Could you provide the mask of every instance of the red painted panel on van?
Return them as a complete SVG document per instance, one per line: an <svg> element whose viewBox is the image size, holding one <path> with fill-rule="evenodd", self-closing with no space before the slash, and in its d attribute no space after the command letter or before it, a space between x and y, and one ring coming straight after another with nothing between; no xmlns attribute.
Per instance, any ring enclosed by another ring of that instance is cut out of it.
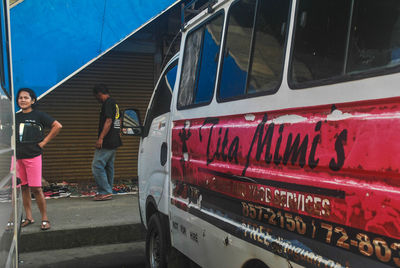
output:
<svg viewBox="0 0 400 268"><path fill-rule="evenodd" d="M172 180L181 181L240 199L271 206L341 224L398 239L400 235L400 148L400 98L393 98L384 100L322 106L209 118L175 121L172 132Z"/></svg>

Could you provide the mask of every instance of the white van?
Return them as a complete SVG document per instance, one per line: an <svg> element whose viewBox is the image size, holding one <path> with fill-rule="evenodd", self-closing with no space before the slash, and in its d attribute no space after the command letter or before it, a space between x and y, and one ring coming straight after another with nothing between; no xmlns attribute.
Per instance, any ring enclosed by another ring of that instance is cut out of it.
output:
<svg viewBox="0 0 400 268"><path fill-rule="evenodd" d="M202 267L394 267L400 267L400 59L400 0L218 0L183 26L181 51L169 63L158 82L142 126L135 110L126 111L123 120L124 133L141 136L139 155L139 199L141 214L147 230L147 256L150 267L165 267L171 246L178 250Z"/></svg>

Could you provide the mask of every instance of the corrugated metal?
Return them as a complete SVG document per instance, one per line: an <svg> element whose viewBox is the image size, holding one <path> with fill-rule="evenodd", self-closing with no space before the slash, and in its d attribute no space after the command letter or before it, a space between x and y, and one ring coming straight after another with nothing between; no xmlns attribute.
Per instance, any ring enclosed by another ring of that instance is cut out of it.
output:
<svg viewBox="0 0 400 268"><path fill-rule="evenodd" d="M154 86L154 56L150 54L137 54L118 52L110 52L86 68L39 101L39 109L48 113L63 124L61 132L45 149L44 155L43 174L44 178L49 181L75 181L92 179L91 164L95 143L97 138L98 118L101 105L97 102L92 93L93 86L98 83L103 83L107 85L111 94L121 109L133 107L140 109L142 121ZM139 137L127 137L122 137L123 146L118 149L115 164L115 179L129 179L137 177L137 155L139 143Z"/></svg>

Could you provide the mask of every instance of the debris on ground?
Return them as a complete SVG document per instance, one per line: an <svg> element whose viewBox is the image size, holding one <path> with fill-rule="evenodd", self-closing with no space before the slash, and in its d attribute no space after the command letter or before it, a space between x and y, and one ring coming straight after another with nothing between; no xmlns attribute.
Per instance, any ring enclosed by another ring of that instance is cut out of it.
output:
<svg viewBox="0 0 400 268"><path fill-rule="evenodd" d="M43 192L46 199L60 198L67 197L94 197L97 193L97 188L95 183L87 181L81 182L51 182L43 186ZM137 181L127 180L121 180L114 183L113 189L113 194L133 194L137 193L138 189L137 185ZM34 196L31 197L34 198Z"/></svg>

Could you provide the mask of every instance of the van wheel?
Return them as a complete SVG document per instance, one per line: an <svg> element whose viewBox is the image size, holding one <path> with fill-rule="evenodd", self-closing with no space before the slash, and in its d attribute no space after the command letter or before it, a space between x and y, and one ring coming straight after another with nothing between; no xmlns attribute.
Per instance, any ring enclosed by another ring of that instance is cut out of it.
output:
<svg viewBox="0 0 400 268"><path fill-rule="evenodd" d="M148 228L146 236L146 256L147 266L151 268L166 268L167 266L166 260L167 254L167 245L166 234L162 228L161 221L157 213L156 213L151 216L148 224Z"/></svg>
<svg viewBox="0 0 400 268"><path fill-rule="evenodd" d="M249 261L244 265L243 264L243 268L269 268L268 266L261 261L257 259L253 259ZM291 267L290 265L289 267Z"/></svg>

